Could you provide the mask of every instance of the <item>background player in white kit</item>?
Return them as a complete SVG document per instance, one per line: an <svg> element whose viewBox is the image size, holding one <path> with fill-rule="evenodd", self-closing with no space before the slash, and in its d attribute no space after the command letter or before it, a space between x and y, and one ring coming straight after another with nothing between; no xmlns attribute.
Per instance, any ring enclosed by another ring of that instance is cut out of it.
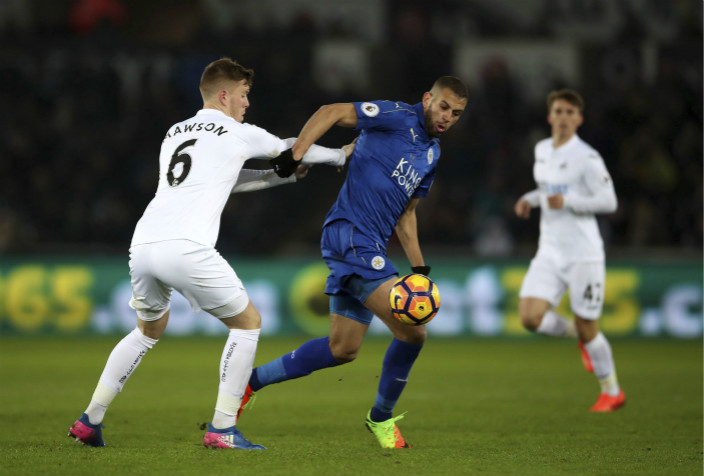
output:
<svg viewBox="0 0 704 476"><path fill-rule="evenodd" d="M255 190L294 181L297 177L281 178L274 171L242 170L245 160L256 157L271 158L276 168L286 162L283 152L288 151L289 163L293 161L289 150L296 138L283 140L258 127L243 123L253 72L227 57L208 64L202 75L199 88L205 105L194 117L174 125L168 131L161 146L159 182L156 194L136 226L130 249L130 271L133 294L130 304L138 315L137 328L120 341L112 351L87 409L69 430L69 435L87 446L105 446L102 436L102 421L108 406L120 391L147 351L156 344L168 322L171 291L175 289L188 299L194 311L203 309L223 322L230 330L220 363L220 380L214 416L203 441L204 446L218 448L265 449L248 441L236 428L236 415L252 369L261 326L261 317L249 299L242 283L234 271L215 249L222 212L230 193ZM342 166L355 147L351 144L342 149L329 149L317 146L304 157L303 164L322 163Z"/></svg>
<svg viewBox="0 0 704 476"><path fill-rule="evenodd" d="M535 147L535 161L533 172L538 188L523 195L516 203L514 209L517 217L529 219L531 207L541 207L539 246L520 289L519 315L523 325L529 330L547 335L578 337L585 369L594 372L601 385L601 394L590 410L596 412L614 411L625 403L625 396L618 383L610 344L599 329L597 321L602 311L605 280L605 254L595 214L615 212L617 200L612 181L601 156L577 135L577 128L582 124L584 101L579 94L571 90L552 91L547 97L548 121L552 129L552 136L537 143ZM555 310L568 287L574 322L558 314Z"/></svg>

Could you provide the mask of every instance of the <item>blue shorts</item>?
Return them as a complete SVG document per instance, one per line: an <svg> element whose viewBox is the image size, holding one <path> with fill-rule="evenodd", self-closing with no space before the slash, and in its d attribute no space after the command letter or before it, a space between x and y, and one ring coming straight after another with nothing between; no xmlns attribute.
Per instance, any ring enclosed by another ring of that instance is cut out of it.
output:
<svg viewBox="0 0 704 476"><path fill-rule="evenodd" d="M326 285L325 293L331 296L330 303L330 311L368 325L374 314L362 305L371 293L392 276L397 276L398 272L386 255L386 250L382 245L367 237L351 223L345 220L336 220L324 226L321 243L322 256L330 271Z"/></svg>

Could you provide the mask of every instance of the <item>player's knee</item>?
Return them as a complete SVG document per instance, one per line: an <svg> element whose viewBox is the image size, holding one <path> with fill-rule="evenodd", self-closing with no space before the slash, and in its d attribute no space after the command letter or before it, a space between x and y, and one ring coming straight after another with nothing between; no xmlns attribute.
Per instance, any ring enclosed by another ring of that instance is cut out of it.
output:
<svg viewBox="0 0 704 476"><path fill-rule="evenodd" d="M330 337L330 350L335 360L341 364L348 363L356 359L359 353L360 345L349 339L338 339L332 336Z"/></svg>
<svg viewBox="0 0 704 476"><path fill-rule="evenodd" d="M427 330L425 326L421 325L422 326L405 326L400 330L394 331L394 337L395 337L402 341L417 345L423 345L427 338Z"/></svg>
<svg viewBox="0 0 704 476"><path fill-rule="evenodd" d="M540 324L542 320L543 314L535 312L529 311L520 311L519 314L520 320L524 328L532 332L536 331Z"/></svg>
<svg viewBox="0 0 704 476"><path fill-rule="evenodd" d="M359 349L355 349L341 346L337 346L335 347L331 347L331 352L334 358L338 363L343 364L351 362L356 359L358 355Z"/></svg>

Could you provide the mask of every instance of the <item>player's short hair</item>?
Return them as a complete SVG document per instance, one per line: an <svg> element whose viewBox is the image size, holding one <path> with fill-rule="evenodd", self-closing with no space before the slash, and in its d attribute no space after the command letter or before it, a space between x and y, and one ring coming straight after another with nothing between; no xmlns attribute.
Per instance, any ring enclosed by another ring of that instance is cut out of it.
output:
<svg viewBox="0 0 704 476"><path fill-rule="evenodd" d="M458 98L463 99L467 99L468 95L467 89L463 83L459 78L452 76L443 76L438 78L433 85L432 89L442 89L446 88L453 92Z"/></svg>
<svg viewBox="0 0 704 476"><path fill-rule="evenodd" d="M254 71L246 68L230 58L224 57L208 64L202 74L199 87L201 94L204 98L209 97L223 87L225 82L238 82L244 80L251 88Z"/></svg>
<svg viewBox="0 0 704 476"><path fill-rule="evenodd" d="M551 91L547 96L547 107L549 112L555 100L561 99L566 101L572 105L577 107L581 113L584 109L584 101L581 95L577 92L573 90L569 89L562 89Z"/></svg>

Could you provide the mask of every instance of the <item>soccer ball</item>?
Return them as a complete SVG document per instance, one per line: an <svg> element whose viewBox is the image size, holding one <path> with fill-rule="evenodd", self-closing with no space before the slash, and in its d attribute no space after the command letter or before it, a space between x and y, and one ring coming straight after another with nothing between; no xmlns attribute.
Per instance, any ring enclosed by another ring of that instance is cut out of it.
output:
<svg viewBox="0 0 704 476"><path fill-rule="evenodd" d="M411 325L420 325L425 324L434 318L438 311L440 306L440 296L438 288L436 284L426 276L418 274L410 274L400 278L395 282L390 291L389 300L393 316L403 323Z"/></svg>

